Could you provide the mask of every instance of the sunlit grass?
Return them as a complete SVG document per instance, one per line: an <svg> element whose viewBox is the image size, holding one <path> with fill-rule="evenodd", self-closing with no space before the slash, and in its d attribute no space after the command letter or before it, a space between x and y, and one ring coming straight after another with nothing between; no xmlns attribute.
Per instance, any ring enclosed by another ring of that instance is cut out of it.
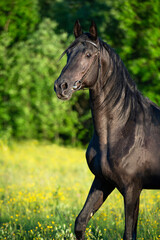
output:
<svg viewBox="0 0 160 240"><path fill-rule="evenodd" d="M85 151L80 149L66 148L51 144L43 144L35 141L20 143L12 143L9 146L3 142L0 143L0 239L38 239L36 240L51 239L59 240L68 239L75 239L74 234L74 223L76 216L82 207L88 193L93 177L88 168L85 158ZM113 240L121 239L123 235L124 223L123 200L122 196L115 190L109 197L106 202L89 223L86 232L87 239L101 239ZM139 220L138 227L138 240L146 239L144 240L160 239L160 193L157 191L143 191L141 197Z"/></svg>

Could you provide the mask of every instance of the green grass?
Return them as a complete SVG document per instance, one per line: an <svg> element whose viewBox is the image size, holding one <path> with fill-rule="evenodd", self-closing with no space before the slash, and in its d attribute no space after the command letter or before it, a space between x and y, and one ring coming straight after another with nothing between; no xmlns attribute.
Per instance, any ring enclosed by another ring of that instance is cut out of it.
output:
<svg viewBox="0 0 160 240"><path fill-rule="evenodd" d="M36 141L29 141L31 142L15 143L8 145L3 142L0 143L0 239L15 240L19 239L56 240L74 240L74 223L76 216L81 209L85 200L94 177L90 172L86 163L84 150L60 147L56 145L48 144L43 144ZM124 227L123 197L115 190L108 198L105 203L88 224L86 232L86 239L105 240L113 240L122 239ZM140 210L138 226L138 239L153 240L160 239L160 192L147 190L142 192L141 197Z"/></svg>

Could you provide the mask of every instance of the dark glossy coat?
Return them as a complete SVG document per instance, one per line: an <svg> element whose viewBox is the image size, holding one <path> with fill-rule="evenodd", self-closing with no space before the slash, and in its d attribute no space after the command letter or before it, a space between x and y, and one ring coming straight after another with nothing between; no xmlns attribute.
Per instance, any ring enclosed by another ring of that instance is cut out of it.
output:
<svg viewBox="0 0 160 240"><path fill-rule="evenodd" d="M132 239L136 239L136 233L139 205L139 198L142 189L160 189L160 109L153 103L149 100L143 97L136 87L122 61L110 46L97 37L97 31L95 23L93 22L88 33L83 33L79 23L77 20L74 29L75 40L63 54L67 53L68 58L67 63L60 76L55 83L55 90L59 98L65 100L70 98L73 92L88 87L90 92L90 98L93 122L94 126L94 133L87 150L86 155L88 165L95 177L86 202L75 223L75 233L78 240L83 240L85 237L85 231L88 221L99 208L111 192L116 188L120 191L124 198L125 212L125 224L124 239L128 240Z"/></svg>

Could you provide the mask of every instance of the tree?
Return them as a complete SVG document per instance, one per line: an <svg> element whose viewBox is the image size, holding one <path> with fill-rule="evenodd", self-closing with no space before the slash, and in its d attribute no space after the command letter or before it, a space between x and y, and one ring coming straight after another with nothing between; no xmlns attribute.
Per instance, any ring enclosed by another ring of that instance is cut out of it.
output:
<svg viewBox="0 0 160 240"><path fill-rule="evenodd" d="M159 32L160 22L159 12L160 10L160 4L159 0L152 1L124 0L92 0L79 1L67 0L56 0L52 1L44 0L28 0L24 1L8 0L0 2L0 113L0 127L1 135L8 137L10 136L21 139L24 138L43 138L56 141L58 139L64 143L73 143L76 139L85 144L88 142L92 133L91 118L87 91L81 91L76 93L69 102L60 102L56 97L53 91L53 84L58 75L65 64L65 57L58 63L58 58L67 46L74 40L73 35L73 27L76 19L80 20L84 31L88 31L92 19L96 21L100 37L114 48L119 54L129 71L132 77L137 83L141 91L152 100L160 105L160 30Z"/></svg>
<svg viewBox="0 0 160 240"><path fill-rule="evenodd" d="M61 35L61 41L58 36L54 34L54 31L56 24L48 19L44 19L44 21L39 25L39 29L29 37L27 41L21 41L14 45L14 48L11 48L6 58L6 52L5 50L6 44L3 48L3 61L5 61L3 65L3 74L1 77L1 83L3 83L1 90L1 96L3 96L3 104L0 106L1 116L0 120L3 131L5 127L5 133L10 132L11 136L22 139L23 138L40 138L52 140L56 140L60 136L64 137L64 141L72 141L76 133L76 128L74 128L75 121L77 124L77 114L75 111L71 111L71 105L67 102L62 104L53 93L53 87L54 81L59 74L57 68L61 69L65 59L62 60L62 62L58 62L58 58L63 49L62 42L66 39L67 35L65 34Z"/></svg>
<svg viewBox="0 0 160 240"><path fill-rule="evenodd" d="M160 29L160 17L159 13L160 9L160 2L157 0L153 2L151 1L142 1L133 0L129 1L123 1L123 8L119 8L119 14L115 15L119 23L119 32L121 32L121 37L117 45L121 58L123 59L133 78L137 83L142 92L152 100L160 105Z"/></svg>
<svg viewBox="0 0 160 240"><path fill-rule="evenodd" d="M32 33L35 29L40 19L38 3L38 0L24 0L26 1L20 0L3 0L1 1L0 2L0 33L6 32L10 36L12 44L20 40L26 39L30 33Z"/></svg>

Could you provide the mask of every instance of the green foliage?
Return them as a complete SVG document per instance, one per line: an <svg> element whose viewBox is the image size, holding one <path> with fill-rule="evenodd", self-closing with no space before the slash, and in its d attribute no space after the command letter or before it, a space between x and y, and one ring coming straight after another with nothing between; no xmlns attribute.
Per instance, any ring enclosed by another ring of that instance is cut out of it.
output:
<svg viewBox="0 0 160 240"><path fill-rule="evenodd" d="M160 29L159 31L160 23L159 11L160 9L160 2L156 0L154 3L151 1L138 1L132 0L130 1L124 1L123 8L121 14L119 14L118 18L120 25L119 27L123 36L120 41L120 54L122 58L126 64L129 70L138 84L138 85L145 95L149 97L154 101L160 104L160 45Z"/></svg>
<svg viewBox="0 0 160 240"><path fill-rule="evenodd" d="M64 0L56 1L40 0L40 4L41 14L44 17L48 17L54 20L56 20L58 28L57 29L57 33L64 31L71 35L73 34L73 26L77 18L78 19L79 19L83 27L85 27L85 28L87 32L90 26L91 19L94 19L99 27L100 27L100 29L102 24L104 26L103 22L106 14L110 10L111 6L111 0L106 1L100 0L79 0L75 1L69 0L62 1Z"/></svg>
<svg viewBox="0 0 160 240"><path fill-rule="evenodd" d="M159 16L160 2L157 0L153 1L123 0L109 1L95 0L92 1L88 0L83 1L61 0L50 1L46 0L28 0L24 1L20 0L2 0L0 3L0 105L0 138L6 138L13 137L18 139L29 138L34 138L45 139L71 144L79 143L84 145L88 143L92 133L92 124L87 91L81 91L76 93L69 102L63 102L57 99L53 91L53 84L66 62L65 58L58 62L58 58L65 48L70 44L73 39L73 26L76 19L80 19L82 25L85 31L88 31L91 19L95 20L98 27L99 35L103 40L108 42L120 55L131 75L144 95L147 96L156 103L160 104L160 30L159 32L160 20Z"/></svg>
<svg viewBox="0 0 160 240"><path fill-rule="evenodd" d="M76 131L73 127L77 117L77 113L71 110L69 102L61 103L53 93L53 82L58 76L59 72L56 70L62 68L63 60L60 65L58 58L63 49L62 42L66 41L67 35L62 33L60 41L58 36L54 34L54 31L56 24L48 19L45 19L40 25L38 30L25 42L22 41L17 44L7 52L7 43L5 34L1 40L3 45L1 45L3 56L3 68L5 68L4 75L2 71L1 79L4 83L1 90L2 92L1 96L3 96L1 108L1 124L2 130L9 132L13 136L17 138L44 138L54 140L61 135L65 138L67 135L68 141L75 137Z"/></svg>
<svg viewBox="0 0 160 240"><path fill-rule="evenodd" d="M7 32L11 38L13 42L21 40L27 38L28 34L29 34L34 31L36 26L39 21L39 13L38 0L7 0L3 1L4 0L0 1L0 33L5 32Z"/></svg>

